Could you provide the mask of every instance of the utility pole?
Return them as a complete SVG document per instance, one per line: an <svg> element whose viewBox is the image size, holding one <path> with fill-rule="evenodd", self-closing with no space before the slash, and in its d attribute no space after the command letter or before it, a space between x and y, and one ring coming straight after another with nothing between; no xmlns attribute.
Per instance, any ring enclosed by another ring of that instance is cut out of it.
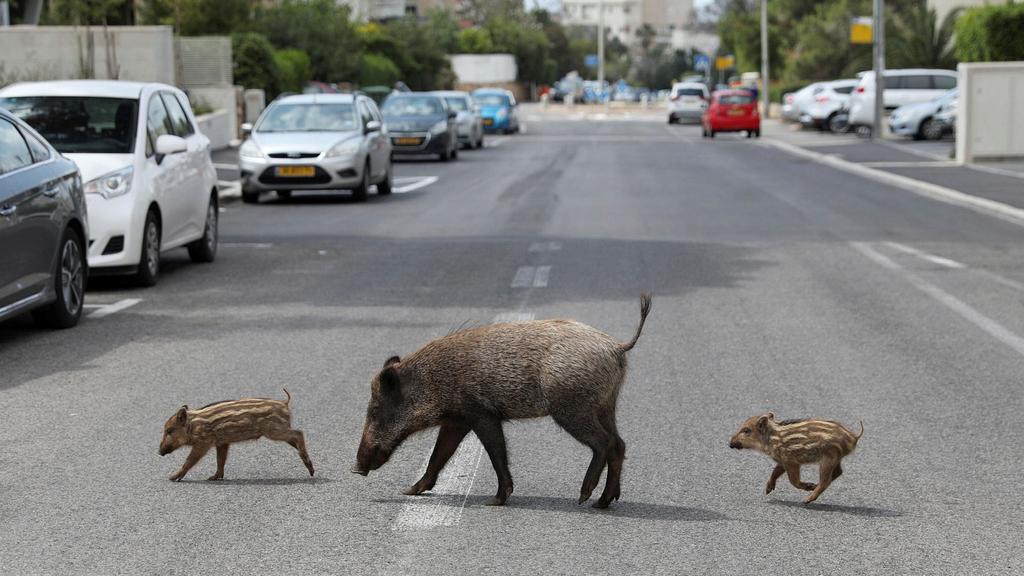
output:
<svg viewBox="0 0 1024 576"><path fill-rule="evenodd" d="M603 94L605 75L604 32L605 28L604 21L604 0L598 0L598 80L599 86Z"/></svg>
<svg viewBox="0 0 1024 576"><path fill-rule="evenodd" d="M885 80L884 76L885 68L884 8L884 0L873 0L873 21L872 26L873 48L873 66L875 81L875 90L873 124L871 131L871 139L882 138L884 129L882 122L884 110L884 102Z"/></svg>
<svg viewBox="0 0 1024 576"><path fill-rule="evenodd" d="M769 66L768 35L768 0L761 0L761 88L763 107L763 118L769 118L770 114Z"/></svg>

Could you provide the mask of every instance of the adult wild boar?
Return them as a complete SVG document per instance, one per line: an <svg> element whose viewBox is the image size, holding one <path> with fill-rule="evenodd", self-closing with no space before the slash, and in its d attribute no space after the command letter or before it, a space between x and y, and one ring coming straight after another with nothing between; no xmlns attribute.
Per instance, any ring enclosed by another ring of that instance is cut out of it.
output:
<svg viewBox="0 0 1024 576"><path fill-rule="evenodd" d="M576 439L592 449L593 456L582 483L579 502L587 501L596 487L606 463L609 469L604 490L594 507L605 508L620 496L620 479L626 446L616 429L616 403L626 372L626 353L636 345L651 307L651 296L643 294L640 305L640 321L632 340L623 343L588 325L569 320L547 320L518 323L501 323L463 330L432 341L405 358L390 357L371 383L371 395L354 473L365 475L386 463L395 449L411 434L435 426L441 427L425 473L405 494L416 495L432 489L440 472L468 432L473 431L486 449L498 479L498 491L489 504L502 506L513 491L502 424L507 419L535 418L549 415Z"/></svg>

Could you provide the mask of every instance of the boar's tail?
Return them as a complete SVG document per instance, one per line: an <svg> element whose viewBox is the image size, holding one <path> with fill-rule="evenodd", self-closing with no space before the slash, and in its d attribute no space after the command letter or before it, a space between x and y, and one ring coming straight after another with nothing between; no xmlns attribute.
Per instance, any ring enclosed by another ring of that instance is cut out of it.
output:
<svg viewBox="0 0 1024 576"><path fill-rule="evenodd" d="M286 399L285 401L286 405L290 404L291 396L287 389L283 388L282 389L286 395Z"/></svg>
<svg viewBox="0 0 1024 576"><path fill-rule="evenodd" d="M640 301L640 322L632 339L627 343L623 344L622 351L625 352L631 350L636 344L641 334L646 318L651 310L652 302L652 296L648 293L642 293Z"/></svg>

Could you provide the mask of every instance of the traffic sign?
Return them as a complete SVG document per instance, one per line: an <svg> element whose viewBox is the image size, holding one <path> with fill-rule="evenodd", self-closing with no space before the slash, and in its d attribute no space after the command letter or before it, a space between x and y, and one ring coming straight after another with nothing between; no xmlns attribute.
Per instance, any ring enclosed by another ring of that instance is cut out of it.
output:
<svg viewBox="0 0 1024 576"><path fill-rule="evenodd" d="M591 67L591 68L599 66L598 55L596 54L587 54L584 59L584 63L587 67Z"/></svg>
<svg viewBox="0 0 1024 576"><path fill-rule="evenodd" d="M850 42L853 44L873 44L873 30L871 17L856 17L852 19L850 31Z"/></svg>
<svg viewBox="0 0 1024 576"><path fill-rule="evenodd" d="M702 54L696 54L694 57L694 69L697 70L706 71L710 69L710 60L709 56Z"/></svg>
<svg viewBox="0 0 1024 576"><path fill-rule="evenodd" d="M734 55L727 55L723 56L718 56L716 59L716 69L721 70L725 70L730 69L735 67L735 59Z"/></svg>

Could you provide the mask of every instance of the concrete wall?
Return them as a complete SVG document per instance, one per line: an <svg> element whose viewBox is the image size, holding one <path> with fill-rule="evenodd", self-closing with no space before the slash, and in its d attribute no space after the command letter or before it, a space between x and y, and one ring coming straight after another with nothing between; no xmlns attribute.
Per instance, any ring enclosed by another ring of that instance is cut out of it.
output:
<svg viewBox="0 0 1024 576"><path fill-rule="evenodd" d="M516 82L518 71L514 56L510 54L455 54L449 56L457 84L498 84Z"/></svg>
<svg viewBox="0 0 1024 576"><path fill-rule="evenodd" d="M3 79L9 82L82 78L117 79L175 84L174 45L171 26L155 26L109 27L106 35L101 27L90 28L58 26L17 26L0 29L0 69L3 73ZM90 37L93 46L90 60L88 48ZM116 57L116 66L109 66ZM108 53L108 35L111 41Z"/></svg>
<svg viewBox="0 0 1024 576"><path fill-rule="evenodd" d="M188 90L188 95L193 106L200 103L210 107L216 112L224 111L227 115L227 129L233 139L237 138L239 133L240 119L242 112L240 104L241 98L240 89L233 86L221 86L217 87L192 88Z"/></svg>
<svg viewBox="0 0 1024 576"><path fill-rule="evenodd" d="M217 110L217 111L196 117L199 131L208 137L211 143L211 149L216 150L227 148L236 137L231 128L231 120L232 114L227 110Z"/></svg>
<svg viewBox="0 0 1024 576"><path fill-rule="evenodd" d="M958 65L959 79L958 84L960 92L958 97L956 158L960 162L968 162L984 158L1024 158L1024 66L1023 62L963 63Z"/></svg>

